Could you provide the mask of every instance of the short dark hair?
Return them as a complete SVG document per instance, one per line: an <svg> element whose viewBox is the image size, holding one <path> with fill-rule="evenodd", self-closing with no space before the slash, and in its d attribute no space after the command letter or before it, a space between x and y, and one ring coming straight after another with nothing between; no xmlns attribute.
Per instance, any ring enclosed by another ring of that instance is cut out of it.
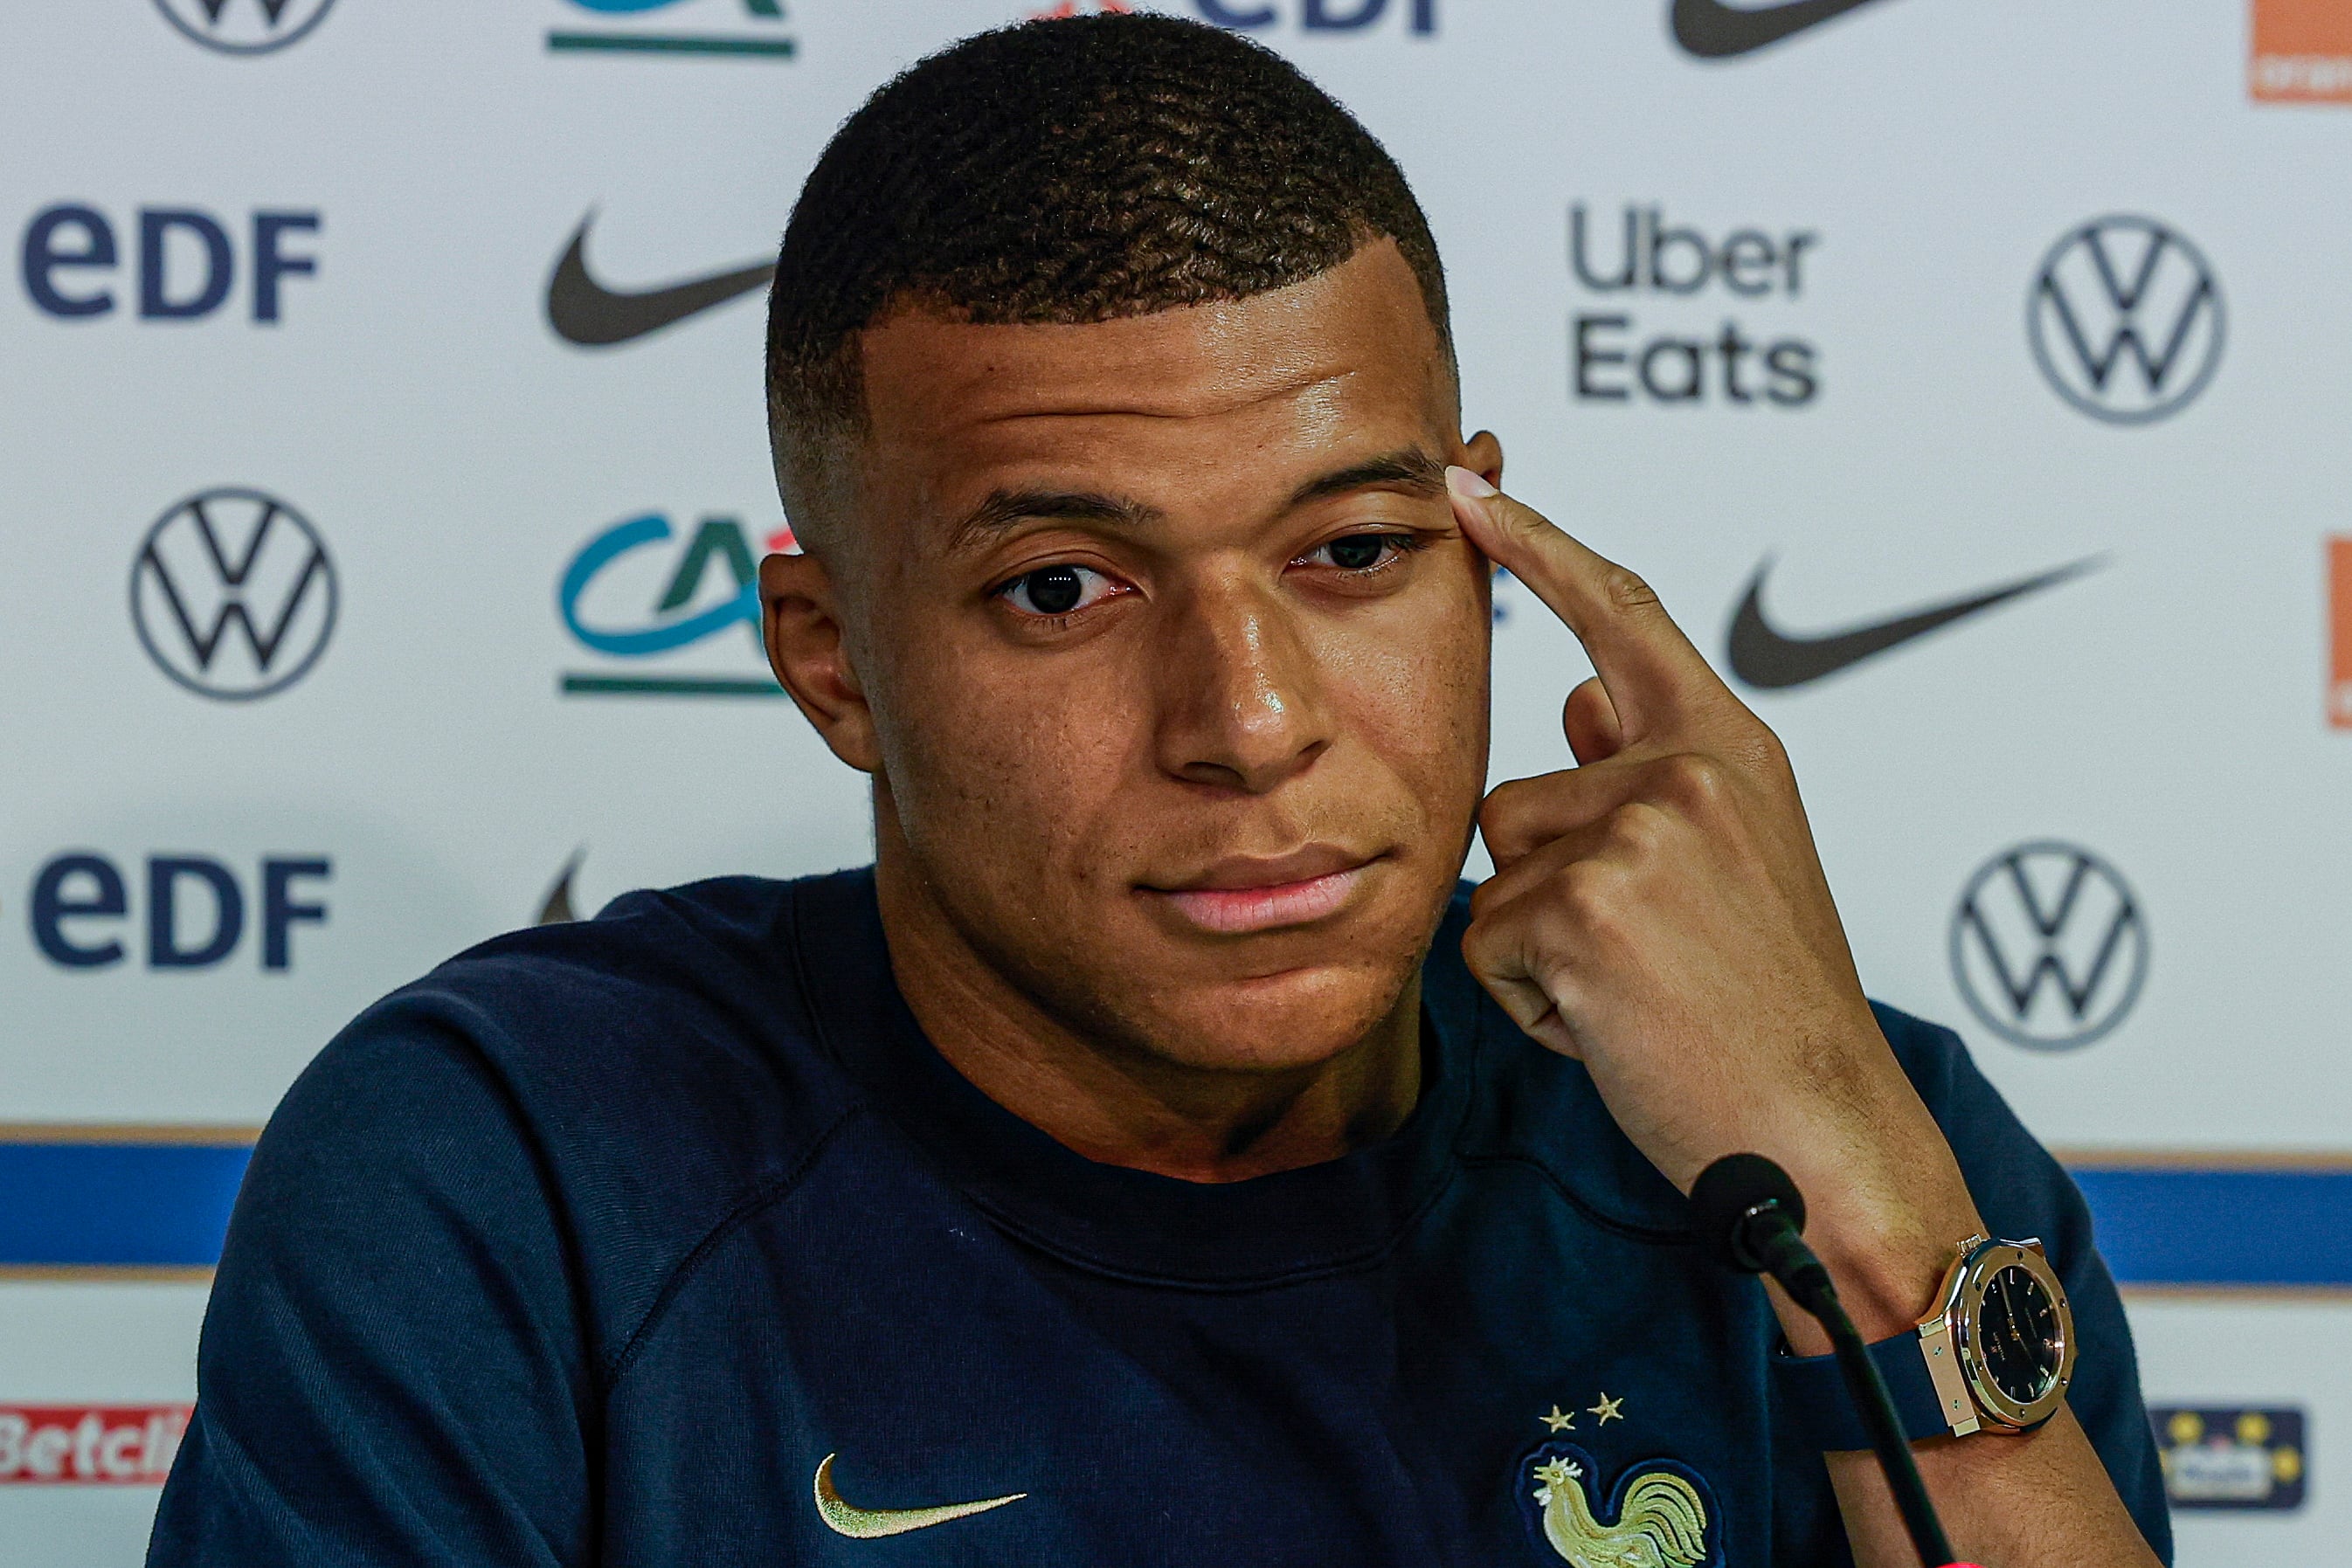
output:
<svg viewBox="0 0 2352 1568"><path fill-rule="evenodd" d="M1030 22L978 35L922 60L877 90L837 131L809 176L785 232L771 295L767 361L770 423L779 477L791 494L832 439L863 429L865 413L858 335L893 308L908 303L976 323L1087 323L1266 292L1311 278L1381 236L1393 241L1416 278L1441 344L1451 345L1443 270L1426 220L1395 162L1350 113L1276 53L1227 31L1159 15L1111 14Z"/></svg>

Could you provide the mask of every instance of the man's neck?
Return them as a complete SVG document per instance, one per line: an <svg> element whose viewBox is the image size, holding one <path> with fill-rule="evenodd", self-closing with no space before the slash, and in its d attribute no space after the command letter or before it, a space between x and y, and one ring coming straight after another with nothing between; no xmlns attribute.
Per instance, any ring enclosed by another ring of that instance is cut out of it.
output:
<svg viewBox="0 0 2352 1568"><path fill-rule="evenodd" d="M1410 1114L1421 1091L1420 986L1417 975L1387 1017L1354 1045L1320 1063L1283 1071L1205 1069L1170 1060L1140 1046L1105 1040L1063 1019L998 972L965 941L928 888L903 841L885 825L877 836L877 884L893 973L912 1013L941 1056L991 1099L1088 1159L1192 1181L1234 1181L1328 1161L1393 1134Z"/></svg>

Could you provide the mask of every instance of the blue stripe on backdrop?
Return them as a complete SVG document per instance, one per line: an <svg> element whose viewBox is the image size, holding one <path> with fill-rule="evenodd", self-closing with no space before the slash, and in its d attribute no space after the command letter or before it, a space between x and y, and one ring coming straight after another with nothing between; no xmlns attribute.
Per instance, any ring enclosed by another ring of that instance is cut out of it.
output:
<svg viewBox="0 0 2352 1568"><path fill-rule="evenodd" d="M231 1207L251 1151L246 1146L147 1142L0 1142L0 1267L50 1269L209 1269L218 1258Z"/></svg>
<svg viewBox="0 0 2352 1568"><path fill-rule="evenodd" d="M2094 1214L2098 1244L2117 1280L2126 1284L2252 1287L2352 1288L2352 1167L2260 1168L2103 1167L2084 1165L2072 1171Z"/></svg>
<svg viewBox="0 0 2352 1568"><path fill-rule="evenodd" d="M2175 1165L2100 1166L2086 1161L2073 1169L2093 1211L2101 1246L2117 1280L2127 1285L2352 1288L2352 1165L2300 1168L2198 1168ZM0 1268L64 1270L207 1268L215 1262L249 1148L218 1142L173 1143L165 1128L131 1142L0 1140Z"/></svg>

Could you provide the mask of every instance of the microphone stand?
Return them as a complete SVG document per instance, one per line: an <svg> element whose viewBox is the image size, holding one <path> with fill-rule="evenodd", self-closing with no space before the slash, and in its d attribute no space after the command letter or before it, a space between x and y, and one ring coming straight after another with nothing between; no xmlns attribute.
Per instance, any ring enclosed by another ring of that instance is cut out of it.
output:
<svg viewBox="0 0 2352 1568"><path fill-rule="evenodd" d="M1791 1229L1785 1233L1806 1265L1786 1274L1773 1269L1773 1276L1827 1332L1851 1401L1869 1432L1874 1451L1892 1491L1903 1521L1921 1561L1928 1568L1953 1568L1955 1557L1925 1488L1885 1380L1860 1333L1843 1307L1824 1267Z"/></svg>
<svg viewBox="0 0 2352 1568"><path fill-rule="evenodd" d="M1769 1272L1827 1331L1851 1403L1863 1420L1911 1541L1926 1568L1959 1568L1919 1475L1912 1451L1883 1376L1842 1302L1827 1269L1802 1239L1804 1200L1784 1171L1759 1155L1731 1155L1718 1160L1701 1175L1691 1194L1701 1236L1714 1243L1724 1260L1745 1272Z"/></svg>

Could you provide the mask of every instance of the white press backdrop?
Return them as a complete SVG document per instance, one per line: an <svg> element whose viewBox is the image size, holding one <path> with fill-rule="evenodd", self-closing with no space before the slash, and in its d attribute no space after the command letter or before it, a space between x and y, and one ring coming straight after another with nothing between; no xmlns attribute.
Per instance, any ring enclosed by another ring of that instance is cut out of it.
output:
<svg viewBox="0 0 2352 1568"><path fill-rule="evenodd" d="M351 1013L456 949L538 916L567 866L573 904L725 871L798 874L868 856L864 792L784 704L728 687L761 674L735 570L783 527L765 458L756 294L618 344L579 346L550 325L549 282L575 233L603 287L644 290L762 262L829 131L889 73L956 36L1039 12L1042 0L110 0L18 10L0 99L0 211L14 267L0 297L0 1170L36 1173L0 1195L0 1567L138 1561L153 1479L90 1480L89 1454L29 1458L30 1435L84 1408L166 1406L190 1398L203 1262L164 1244L40 1244L43 1217L80 1213L38 1151L234 1144ZM1249 27L1355 108L1415 180L1449 264L1468 419L1502 435L1510 488L1644 575L1790 746L1864 973L1876 996L1957 1026L2034 1130L2088 1165L2342 1168L2352 1080L2339 1022L2352 1005L2352 730L2329 725L2327 538L2352 531L2345 483L2352 104L2258 101L2249 74L2258 26L2327 29L2342 0L1704 4L1624 0L1162 0L1153 7ZM2252 1428L2211 1464L2255 1468L2236 1511L2183 1515L2181 1561L2325 1560L2352 1517L2332 1480L2352 1406L2344 1275L2258 1266L2133 1298L2151 1403L2307 1416L2293 1453ZM1586 667L1567 633L1507 583L1496 644L1496 779L1562 765L1559 701ZM1963 600L2076 562L2084 569L1794 685L1811 639ZM1703 59L1689 43L1847 10L1768 46ZM1733 613L1765 563L1759 631L1731 658Z"/></svg>

